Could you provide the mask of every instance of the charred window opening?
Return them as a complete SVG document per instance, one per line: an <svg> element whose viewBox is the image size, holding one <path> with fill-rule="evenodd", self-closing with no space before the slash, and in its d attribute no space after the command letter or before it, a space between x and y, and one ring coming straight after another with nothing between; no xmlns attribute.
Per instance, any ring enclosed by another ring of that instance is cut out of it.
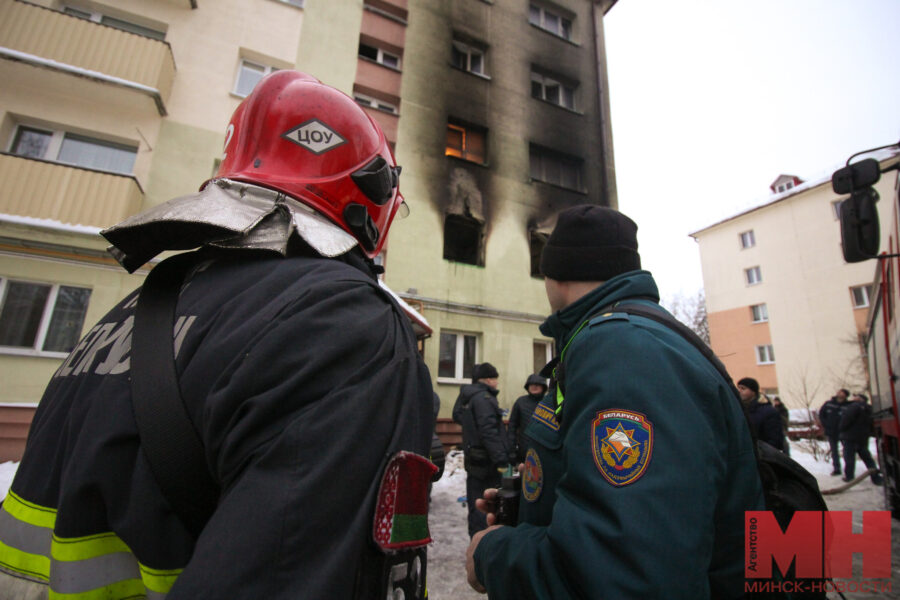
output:
<svg viewBox="0 0 900 600"><path fill-rule="evenodd" d="M530 271L531 277L543 278L540 267L541 254L546 244L548 238L547 234L532 230L529 233L529 243L531 263Z"/></svg>
<svg viewBox="0 0 900 600"><path fill-rule="evenodd" d="M485 142L486 134L485 129L450 121L447 125L445 155L454 157L480 164L485 164Z"/></svg>
<svg viewBox="0 0 900 600"><path fill-rule="evenodd" d="M479 266L483 266L483 224L476 219L464 215L448 214L445 219L444 230L444 246L443 257L447 260Z"/></svg>

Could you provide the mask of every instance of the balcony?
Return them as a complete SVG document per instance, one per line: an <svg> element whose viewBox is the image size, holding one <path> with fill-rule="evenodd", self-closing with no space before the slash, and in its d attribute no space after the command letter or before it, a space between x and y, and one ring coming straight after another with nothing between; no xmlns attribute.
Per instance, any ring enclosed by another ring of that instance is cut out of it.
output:
<svg viewBox="0 0 900 600"><path fill-rule="evenodd" d="M133 176L108 173L0 153L0 181L4 182L0 189L0 214L51 220L66 224L102 228L110 226L139 211L143 200L143 192Z"/></svg>
<svg viewBox="0 0 900 600"><path fill-rule="evenodd" d="M168 43L112 28L29 3L15 1L0 3L0 58L15 60L111 85L127 88L152 97L161 116L166 114L165 103L170 95L175 73L174 57Z"/></svg>

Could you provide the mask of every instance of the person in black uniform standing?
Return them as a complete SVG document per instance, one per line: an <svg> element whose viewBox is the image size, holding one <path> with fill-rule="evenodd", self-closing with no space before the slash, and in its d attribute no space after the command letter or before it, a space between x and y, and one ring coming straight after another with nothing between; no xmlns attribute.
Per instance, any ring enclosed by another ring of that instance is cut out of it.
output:
<svg viewBox="0 0 900 600"><path fill-rule="evenodd" d="M784 452L786 451L786 440L781 418L778 412L765 396L760 394L758 382L754 378L745 377L738 381L737 386L742 401L747 411L750 425L759 440L766 442L775 448Z"/></svg>
<svg viewBox="0 0 900 600"><path fill-rule="evenodd" d="M501 473L510 464L506 430L502 418L502 412L497 402L499 373L493 365L486 362L474 365L471 384L462 385L453 410L453 419L462 426L464 465L467 473L466 492L468 511L468 532L470 537L487 527L486 516L475 508L476 500L482 497L485 489L499 487L501 480Z"/></svg>
<svg viewBox="0 0 900 600"><path fill-rule="evenodd" d="M832 476L839 476L842 474L840 445L840 430L841 414L849 396L849 391L842 388L833 397L823 404L818 413L818 418L820 423L829 442L833 466Z"/></svg>
<svg viewBox="0 0 900 600"><path fill-rule="evenodd" d="M513 463L517 464L524 461L526 449L522 438L525 428L529 423L536 407L548 389L546 380L538 374L530 374L523 388L529 393L518 398L515 402L510 412L508 427L509 448L514 457Z"/></svg>
<svg viewBox="0 0 900 600"><path fill-rule="evenodd" d="M848 482L853 480L855 476L855 464L857 454L861 458L868 469L876 469L871 475L871 482L876 485L882 485L882 478L877 470L877 466L868 448L868 439L871 433L872 425L872 411L866 396L862 394L855 394L842 410L839 428L839 434L843 447L845 467L843 481Z"/></svg>
<svg viewBox="0 0 900 600"><path fill-rule="evenodd" d="M167 600L424 597L427 491L434 468L427 460L433 426L432 387L407 317L390 292L379 284L373 262L403 201L398 188L399 169L381 129L350 97L298 71L282 70L263 78L236 110L225 134L225 156L216 176L195 193L149 209L104 232L120 262L131 272L164 250L202 249L174 257L194 261L176 298L173 355L182 403L200 442L201 463L208 468L215 502L198 531L174 509L147 451L145 431L137 427L130 380L151 369L132 348L138 290L130 294L85 335L51 379L34 417L23 459L0 512L0 599L50 597L163 598Z"/></svg>

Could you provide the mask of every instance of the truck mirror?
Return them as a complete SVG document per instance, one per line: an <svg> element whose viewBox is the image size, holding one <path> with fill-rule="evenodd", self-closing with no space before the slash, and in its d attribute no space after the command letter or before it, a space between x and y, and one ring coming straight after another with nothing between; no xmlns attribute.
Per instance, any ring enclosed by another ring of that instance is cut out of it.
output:
<svg viewBox="0 0 900 600"><path fill-rule="evenodd" d="M871 158L863 160L840 169L834 172L832 178L832 186L835 193L840 195L853 193L856 190L872 186L880 180L880 167L879 162L875 159Z"/></svg>
<svg viewBox="0 0 900 600"><path fill-rule="evenodd" d="M880 229L878 213L875 204L879 198L879 194L871 186L853 192L850 198L845 199L840 205L840 218L843 256L846 262L853 263L877 257L880 245Z"/></svg>

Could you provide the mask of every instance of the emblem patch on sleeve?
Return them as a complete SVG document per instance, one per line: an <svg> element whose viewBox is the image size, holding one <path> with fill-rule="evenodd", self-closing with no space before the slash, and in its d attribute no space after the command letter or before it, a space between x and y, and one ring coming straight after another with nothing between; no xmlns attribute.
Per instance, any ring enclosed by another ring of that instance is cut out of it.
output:
<svg viewBox="0 0 900 600"><path fill-rule="evenodd" d="M620 487L633 483L644 474L651 458L653 442L653 427L643 414L626 410L610 409L598 412L592 423L591 434L591 442L594 461L604 478L613 486Z"/></svg>
<svg viewBox="0 0 900 600"><path fill-rule="evenodd" d="M529 502L535 502L539 497L543 487L543 475L541 461L536 451L531 447L527 453L524 462L524 472L522 478L522 490L524 499Z"/></svg>

